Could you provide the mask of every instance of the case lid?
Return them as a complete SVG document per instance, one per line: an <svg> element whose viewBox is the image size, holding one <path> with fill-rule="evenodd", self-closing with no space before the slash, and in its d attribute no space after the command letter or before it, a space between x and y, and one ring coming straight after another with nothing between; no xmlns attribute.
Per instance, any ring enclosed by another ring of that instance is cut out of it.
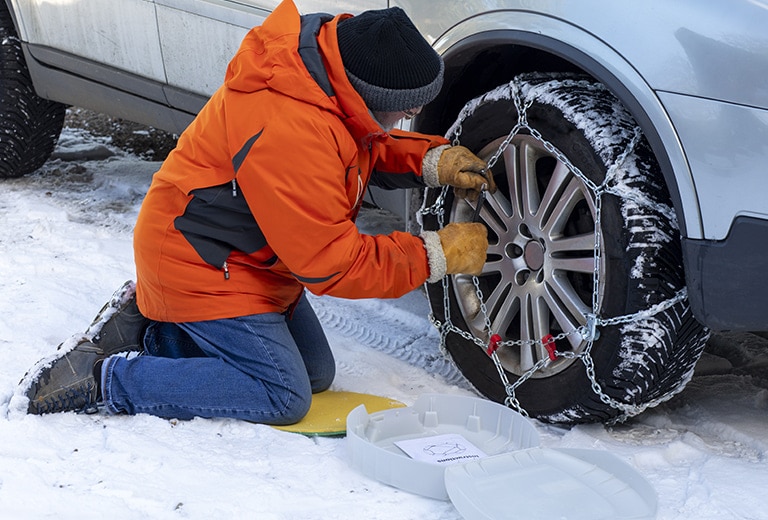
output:
<svg viewBox="0 0 768 520"><path fill-rule="evenodd" d="M352 466L381 482L424 496L451 501L466 520L558 519L613 520L654 518L657 507L656 493L650 484L628 464L606 451L570 449L547 449L540 447L539 436L532 422L504 405L473 397L427 394L419 397L413 406L368 413L363 405L355 409L347 416L347 439Z"/></svg>
<svg viewBox="0 0 768 520"><path fill-rule="evenodd" d="M592 450L560 449L548 449L536 447L507 453L446 467L445 484L451 501L466 520L559 519L611 520L655 518L657 503L656 493L650 484L630 466L608 452Z"/></svg>

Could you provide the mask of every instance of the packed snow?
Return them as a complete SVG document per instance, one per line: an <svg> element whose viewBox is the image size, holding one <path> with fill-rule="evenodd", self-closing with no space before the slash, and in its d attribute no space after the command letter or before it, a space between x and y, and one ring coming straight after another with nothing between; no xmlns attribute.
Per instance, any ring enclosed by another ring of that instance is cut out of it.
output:
<svg viewBox="0 0 768 520"><path fill-rule="evenodd" d="M305 437L266 426L233 420L171 421L150 416L79 415L72 413L30 416L16 384L36 361L51 354L65 337L85 330L102 305L124 281L134 277L131 246L132 228L143 196L159 163L141 160L84 131L65 128L56 155L41 170L24 178L0 182L0 449L0 517L9 519L170 518L347 519L461 519L453 504L412 494L369 479L351 466L345 438ZM718 334L713 336L692 380L681 394L659 407L614 427L597 424L565 428L533 422L545 447L606 450L630 465L649 481L658 494L658 519L768 519L768 340L752 334ZM396 300L347 301L326 297L310 299L327 331L339 369L333 389L373 393L411 404L423 393L478 396L438 350L439 338L427 319L428 305L421 289ZM383 211L364 210L359 223L363 232L378 233L401 225L397 218ZM558 500L558 488L543 482L544 500ZM515 518L514 488L501 498L509 501L509 518Z"/></svg>

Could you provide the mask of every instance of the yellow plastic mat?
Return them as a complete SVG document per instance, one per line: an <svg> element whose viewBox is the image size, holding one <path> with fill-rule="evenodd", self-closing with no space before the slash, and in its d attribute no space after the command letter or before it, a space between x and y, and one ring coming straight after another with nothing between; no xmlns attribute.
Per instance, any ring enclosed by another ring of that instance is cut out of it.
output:
<svg viewBox="0 0 768 520"><path fill-rule="evenodd" d="M314 394L309 412L300 422L289 425L272 427L281 430L311 436L344 436L346 432L346 423L347 415L354 409L360 405L365 405L367 411L371 413L393 408L405 407L404 403L390 398L369 394L344 391L333 391L330 390Z"/></svg>

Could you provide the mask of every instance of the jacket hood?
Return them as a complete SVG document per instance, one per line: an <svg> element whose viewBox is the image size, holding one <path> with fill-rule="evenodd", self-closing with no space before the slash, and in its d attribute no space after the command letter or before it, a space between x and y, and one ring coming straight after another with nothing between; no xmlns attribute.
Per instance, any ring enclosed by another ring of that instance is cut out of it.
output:
<svg viewBox="0 0 768 520"><path fill-rule="evenodd" d="M323 103L328 96L310 75L299 53L299 43L302 27L301 17L291 2L282 2L261 26L256 27L249 31L243 40L238 51L228 66L225 78L225 85L230 89L247 93L269 88L301 100L314 103ZM309 17L319 26L321 21L330 19L329 15L316 14Z"/></svg>
<svg viewBox="0 0 768 520"><path fill-rule="evenodd" d="M354 136L361 139L374 138L385 133L369 112L364 102L347 78L338 49L336 26L339 20L352 15L346 14L334 16L322 13L301 16L291 0L287 0L280 3L262 25L254 28L246 35L238 51L228 66L225 78L226 88L245 93L269 89L330 111L341 118Z"/></svg>

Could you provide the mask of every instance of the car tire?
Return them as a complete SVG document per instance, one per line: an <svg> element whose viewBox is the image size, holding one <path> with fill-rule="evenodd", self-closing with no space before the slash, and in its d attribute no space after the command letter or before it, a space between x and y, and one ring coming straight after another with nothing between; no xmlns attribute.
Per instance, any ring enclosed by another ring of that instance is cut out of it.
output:
<svg viewBox="0 0 768 520"><path fill-rule="evenodd" d="M679 231L660 169L637 124L616 98L600 84L581 76L528 74L467 103L449 134L488 161L510 136L512 141L492 168L498 191L488 195L479 217L489 229L488 259L481 276L454 275L427 287L432 314L441 330L445 349L470 383L488 399L521 407L528 414L546 422L572 424L626 418L679 392L691 376L709 333L693 316L682 291L685 287ZM474 219L474 205L444 189L428 189L422 217L424 230L435 230L448 223ZM589 315L603 318L632 317L620 323L600 323L598 337L590 345L587 324ZM485 347L492 333L501 335L502 347L496 351L507 385ZM554 338L558 356L553 361L544 346L548 334ZM596 226L600 229L599 262L595 262ZM662 307L652 315L635 315L640 311ZM512 137L510 130L518 124L524 125ZM590 376L587 361L593 363L594 373ZM601 290L594 291L596 277Z"/></svg>
<svg viewBox="0 0 768 520"><path fill-rule="evenodd" d="M53 151L62 129L66 106L59 103L43 99L36 94L24 58L20 41L15 31L10 13L5 2L0 2L0 137L0 178L10 178L19 177L36 170L46 161Z"/></svg>

